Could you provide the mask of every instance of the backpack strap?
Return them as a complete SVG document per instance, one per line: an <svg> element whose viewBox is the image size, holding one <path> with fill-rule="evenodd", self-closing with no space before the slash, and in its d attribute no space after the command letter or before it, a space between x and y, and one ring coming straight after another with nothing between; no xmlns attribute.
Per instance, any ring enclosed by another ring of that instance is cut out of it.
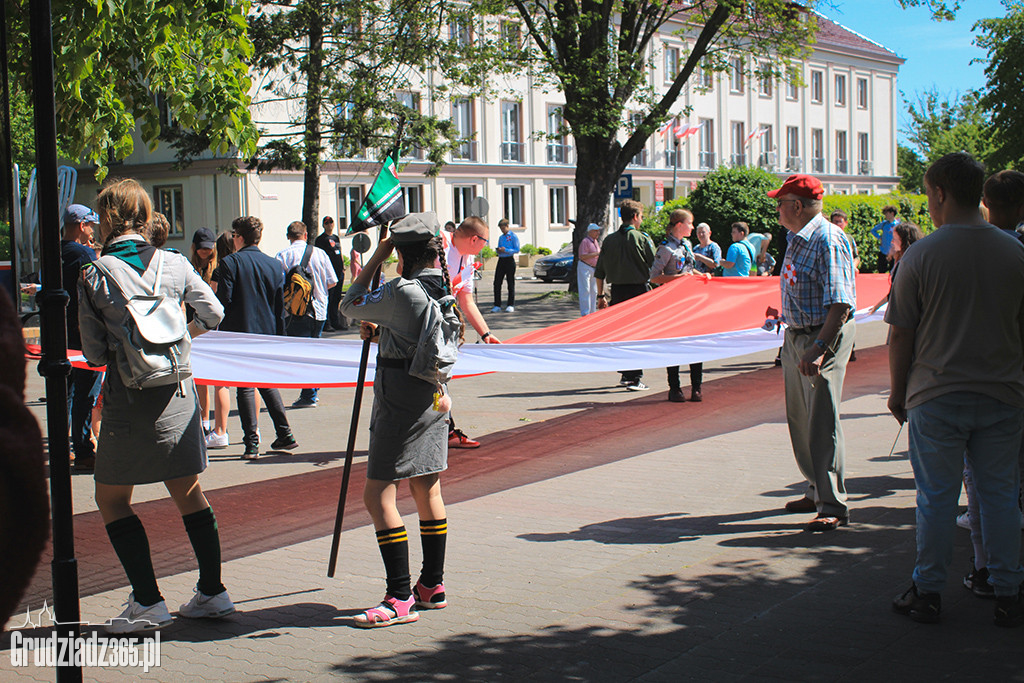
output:
<svg viewBox="0 0 1024 683"><path fill-rule="evenodd" d="M102 256L92 262L99 270L103 274L113 283L126 300L132 299L127 295L121 285L110 270L102 262ZM160 282L162 278L162 274L164 261L164 254L163 250L158 249L157 258L158 260L156 278L152 291L152 296L158 295ZM145 283L140 276L144 289Z"/></svg>
<svg viewBox="0 0 1024 683"><path fill-rule="evenodd" d="M314 247L308 243L304 251L302 259L300 263L300 268L303 273L309 273L308 267L311 259Z"/></svg>

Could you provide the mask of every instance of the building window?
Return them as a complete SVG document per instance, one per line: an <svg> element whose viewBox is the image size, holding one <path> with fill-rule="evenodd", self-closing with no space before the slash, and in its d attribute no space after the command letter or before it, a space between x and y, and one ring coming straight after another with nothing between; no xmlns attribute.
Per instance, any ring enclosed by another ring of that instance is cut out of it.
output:
<svg viewBox="0 0 1024 683"><path fill-rule="evenodd" d="M801 166L799 135L799 128L795 126L787 126L786 132L787 148L786 171L801 171Z"/></svg>
<svg viewBox="0 0 1024 683"><path fill-rule="evenodd" d="M500 107L501 111L501 128L502 132L501 157L502 162L524 162L524 146L522 140L521 103L502 100Z"/></svg>
<svg viewBox="0 0 1024 683"><path fill-rule="evenodd" d="M793 101L797 101L799 98L799 91L800 89L798 85L794 83L786 83L786 96L787 100Z"/></svg>
<svg viewBox="0 0 1024 683"><path fill-rule="evenodd" d="M837 106L846 106L847 97L846 76L842 74L835 74L835 102Z"/></svg>
<svg viewBox="0 0 1024 683"><path fill-rule="evenodd" d="M712 119L700 119L699 136L699 167L702 169L711 169L715 167L716 161L713 130L714 122Z"/></svg>
<svg viewBox="0 0 1024 683"><path fill-rule="evenodd" d="M836 174L846 174L849 172L848 163L848 144L846 131L838 130L836 133Z"/></svg>
<svg viewBox="0 0 1024 683"><path fill-rule="evenodd" d="M746 165L746 156L744 152L746 143L744 123L735 121L730 123L730 129L732 145L732 150L731 163L733 167L741 167Z"/></svg>
<svg viewBox="0 0 1024 683"><path fill-rule="evenodd" d="M673 82L679 72L679 64L680 50L675 47L664 46L664 67L665 71L664 80L667 84Z"/></svg>
<svg viewBox="0 0 1024 683"><path fill-rule="evenodd" d="M524 187L507 185L503 187L503 216L508 219L511 227L521 227L523 223L524 191Z"/></svg>
<svg viewBox="0 0 1024 683"><path fill-rule="evenodd" d="M857 106L861 109L868 109L868 80L865 78L857 78Z"/></svg>
<svg viewBox="0 0 1024 683"><path fill-rule="evenodd" d="M811 72L811 101L814 103L821 103L823 100L823 71L813 70Z"/></svg>
<svg viewBox="0 0 1024 683"><path fill-rule="evenodd" d="M156 199L156 210L164 215L170 223L169 236L183 236L185 229L183 188L180 184L171 186L158 186L154 188L154 195Z"/></svg>
<svg viewBox="0 0 1024 683"><path fill-rule="evenodd" d="M700 65L699 80L698 85L700 89L707 91L712 90L714 83L715 73L706 60Z"/></svg>
<svg viewBox="0 0 1024 683"><path fill-rule="evenodd" d="M473 139L475 134L473 103L470 99L455 99L451 105L451 117L461 144L452 152L452 160L476 161L476 143Z"/></svg>
<svg viewBox="0 0 1024 683"><path fill-rule="evenodd" d="M423 211L423 185L402 185L401 189L407 213L419 213Z"/></svg>
<svg viewBox="0 0 1024 683"><path fill-rule="evenodd" d="M777 156L775 151L773 126L770 124L761 124L760 129L760 146L759 165L766 168L775 168L777 164Z"/></svg>
<svg viewBox="0 0 1024 683"><path fill-rule="evenodd" d="M823 129L816 128L811 130L811 171L815 173L824 173L825 168L824 164Z"/></svg>
<svg viewBox="0 0 1024 683"><path fill-rule="evenodd" d="M409 91L396 91L396 98L400 104L412 112L419 114L421 110L421 98L420 93ZM402 154L403 158L423 159L423 149L417 145L411 145L408 149L404 149Z"/></svg>
<svg viewBox="0 0 1024 683"><path fill-rule="evenodd" d="M507 49L516 50L522 49L522 34L521 29L518 23L511 21L503 21L501 24L501 33L502 39L505 43Z"/></svg>
<svg viewBox="0 0 1024 683"><path fill-rule="evenodd" d="M339 186L337 189L338 201L338 216L336 224L340 234L349 227L362 204L363 200L363 188L360 186Z"/></svg>
<svg viewBox="0 0 1024 683"><path fill-rule="evenodd" d="M563 110L561 105L549 105L547 111L547 133L548 137L547 148L547 163L564 164L570 163L570 156L565 133L567 125L562 114Z"/></svg>
<svg viewBox="0 0 1024 683"><path fill-rule="evenodd" d="M636 166L648 166L648 150L646 144L641 149L632 159L630 163ZM637 113L630 114L630 123L632 130L636 130L643 122L644 118L643 114Z"/></svg>
<svg viewBox="0 0 1024 683"><path fill-rule="evenodd" d="M472 32L470 23L466 20L458 20L449 22L449 34L450 40L454 41L459 47L468 47L472 41Z"/></svg>
<svg viewBox="0 0 1024 683"><path fill-rule="evenodd" d="M564 226L568 225L567 215L568 187L563 186L549 187L549 220L551 226Z"/></svg>
<svg viewBox="0 0 1024 683"><path fill-rule="evenodd" d="M769 98L773 96L773 79L770 68L770 66L767 62L762 64L762 72L759 78L759 96Z"/></svg>
<svg viewBox="0 0 1024 683"><path fill-rule="evenodd" d="M744 66L742 58L732 58L729 63L730 67L729 76L730 74L730 92L740 94L744 92Z"/></svg>
<svg viewBox="0 0 1024 683"><path fill-rule="evenodd" d="M470 215L470 205L472 201L476 196L476 185L468 186L453 186L453 220L457 225Z"/></svg>
<svg viewBox="0 0 1024 683"><path fill-rule="evenodd" d="M869 133L858 133L858 174L863 175L871 175L873 171L871 160L871 154L869 137Z"/></svg>

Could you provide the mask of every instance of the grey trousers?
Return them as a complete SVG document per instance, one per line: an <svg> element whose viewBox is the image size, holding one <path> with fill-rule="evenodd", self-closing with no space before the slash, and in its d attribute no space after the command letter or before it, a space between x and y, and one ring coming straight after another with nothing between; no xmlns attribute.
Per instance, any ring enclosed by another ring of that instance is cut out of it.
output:
<svg viewBox="0 0 1024 683"><path fill-rule="evenodd" d="M846 368L854 344L855 326L852 320L846 322L841 328L835 354L828 353L821 366L821 373L813 378L802 375L798 369L799 360L813 344L817 334L817 328L811 333L802 333L787 329L782 350L787 420L794 454L798 467L808 482L807 498L816 501L819 515L844 518L849 516L844 476L845 448L839 409Z"/></svg>

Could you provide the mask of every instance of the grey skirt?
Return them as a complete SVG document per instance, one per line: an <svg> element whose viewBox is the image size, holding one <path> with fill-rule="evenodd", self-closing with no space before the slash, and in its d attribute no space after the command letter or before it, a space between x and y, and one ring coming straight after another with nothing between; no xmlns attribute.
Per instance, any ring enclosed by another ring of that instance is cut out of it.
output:
<svg viewBox="0 0 1024 683"><path fill-rule="evenodd" d="M441 472L447 468L448 414L432 410L434 386L428 383L410 376L404 368L377 366L374 384L374 400L371 418L367 479L392 481Z"/></svg>
<svg viewBox="0 0 1024 683"><path fill-rule="evenodd" d="M117 369L107 372L103 386L102 419L96 453L95 480L99 483L111 485L134 485L158 482L201 473L207 467L207 451L196 396L194 382L190 379L183 383L184 396L179 396L177 384L139 390L124 387Z"/></svg>

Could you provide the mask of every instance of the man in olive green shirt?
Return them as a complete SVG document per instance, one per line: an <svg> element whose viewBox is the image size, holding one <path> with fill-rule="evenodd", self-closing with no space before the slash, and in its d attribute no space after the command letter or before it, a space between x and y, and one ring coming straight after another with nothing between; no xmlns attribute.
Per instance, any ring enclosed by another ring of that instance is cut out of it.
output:
<svg viewBox="0 0 1024 683"><path fill-rule="evenodd" d="M638 229L643 217L643 205L633 200L624 200L619 207L623 224L618 231L607 236L604 240L594 273L597 289L597 308L602 309L640 295L649 290L649 274L655 258L655 246L650 237ZM648 388L642 381L642 370L622 371L622 383L629 391L642 391ZM611 283L610 305L608 296L604 292L605 279Z"/></svg>

